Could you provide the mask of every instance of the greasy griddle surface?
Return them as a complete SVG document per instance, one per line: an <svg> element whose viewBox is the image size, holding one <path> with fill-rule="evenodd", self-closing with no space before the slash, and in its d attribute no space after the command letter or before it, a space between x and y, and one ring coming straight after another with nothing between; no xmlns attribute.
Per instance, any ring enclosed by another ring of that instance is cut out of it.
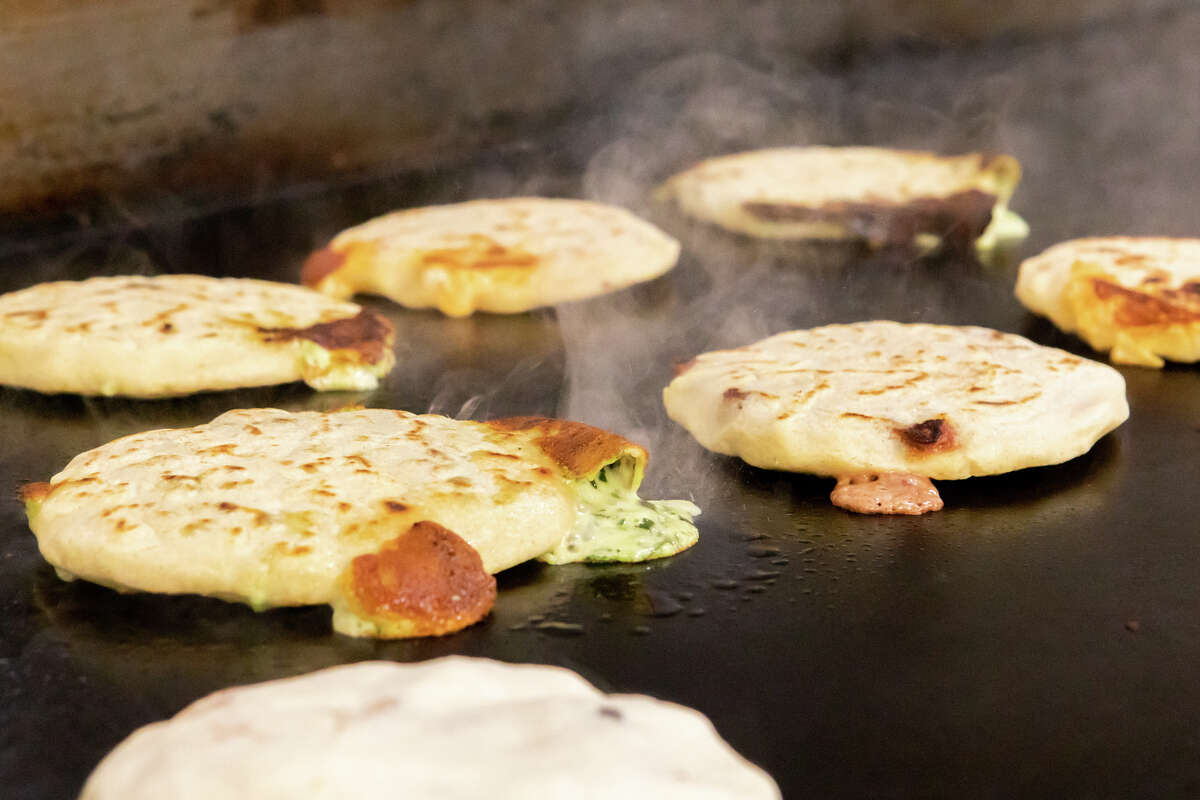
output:
<svg viewBox="0 0 1200 800"><path fill-rule="evenodd" d="M1006 263L987 267L972 261L751 242L663 214L657 219L685 243L681 266L663 279L605 299L512 317L482 315L457 321L367 300L397 325L398 367L376 393L319 395L297 385L144 403L0 391L0 775L6 798L71 798L95 763L129 732L215 689L367 658L415 660L456 653L569 666L608 690L644 692L700 708L735 747L775 775L787 797L1183 796L1200 792L1200 590L1200 492L1195 490L1200 432L1200 370L1124 368L1133 417L1090 453L1069 463L992 478L940 483L947 510L920 518L857 517L829 506L830 481L758 470L704 452L664 417L658 397L675 360L784 329L870 318L987 325L1090 356L1084 346L1024 312L1010 294L1017 256L1049 244L1046 226L1071 186L1049 175L1018 194L1015 205L1032 220L1035 237ZM693 497L702 508L700 544L680 556L642 565L548 567L530 564L503 573L495 612L486 622L451 637L401 642L354 640L331 633L328 609L291 609L258 614L240 606L191 597L125 596L85 583L63 584L40 558L12 492L24 480L45 480L80 451L142 429L200 424L231 407L335 408L352 402L475 417L571 412L651 446L646 496ZM340 227L395 206L460 199L479 174L541 169L543 193L580 194L579 163L548 172L544 154L495 156L448 173L407 177L209 215L119 236L62 239L3 257L0 291L47 279L136 270L293 278L306 252Z"/></svg>

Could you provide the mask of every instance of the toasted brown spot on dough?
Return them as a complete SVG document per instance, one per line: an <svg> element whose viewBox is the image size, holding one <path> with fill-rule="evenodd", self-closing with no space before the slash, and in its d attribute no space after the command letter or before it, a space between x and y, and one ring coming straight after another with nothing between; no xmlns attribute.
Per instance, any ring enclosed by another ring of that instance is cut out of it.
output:
<svg viewBox="0 0 1200 800"><path fill-rule="evenodd" d="M306 260L301 270L301 281L305 286L314 287L331 274L337 271L345 261L344 255L330 248L326 247L311 254Z"/></svg>
<svg viewBox="0 0 1200 800"><path fill-rule="evenodd" d="M384 500L383 503L385 507L389 512L396 513L402 513L409 510L409 506L403 503L391 500Z"/></svg>
<svg viewBox="0 0 1200 800"><path fill-rule="evenodd" d="M15 317L27 317L31 320L37 322L45 321L48 315L48 311L44 309L36 309L34 310L24 310L8 312L4 314L4 318Z"/></svg>
<svg viewBox="0 0 1200 800"><path fill-rule="evenodd" d="M835 506L857 513L918 515L942 509L943 503L936 488L927 477L903 473L866 473L857 475L839 477L835 489L831 492L830 499Z"/></svg>
<svg viewBox="0 0 1200 800"><path fill-rule="evenodd" d="M376 553L361 555L354 559L340 582L350 607L360 617L376 621L399 632L393 635L422 636L441 635L459 630L482 619L492 609L496 596L496 580L485 571L479 553L457 534L432 521L420 521L396 538L384 544Z"/></svg>
<svg viewBox="0 0 1200 800"><path fill-rule="evenodd" d="M1099 300L1113 303L1113 319L1118 325L1128 327L1200 322L1200 284L1190 282L1177 290L1148 287L1144 291L1133 290L1101 278L1092 278L1092 290Z"/></svg>
<svg viewBox="0 0 1200 800"><path fill-rule="evenodd" d="M955 432L949 421L943 418L934 418L903 428L894 428L896 432L912 450L921 453L928 453L941 452L952 449L956 444Z"/></svg>
<svg viewBox="0 0 1200 800"><path fill-rule="evenodd" d="M645 451L639 446L613 433L578 422L537 417L513 417L489 421L485 424L501 431L535 430L539 433L534 440L544 453L570 474L577 477L585 476L616 460L626 453L636 454L644 461L646 457Z"/></svg>
<svg viewBox="0 0 1200 800"><path fill-rule="evenodd" d="M393 327L386 319L367 309L362 309L356 316L313 325L306 328L260 328L260 333L264 334L265 341L286 341L294 339L306 339L326 349L352 353L361 361L367 363L379 363L390 348L394 333Z"/></svg>
<svg viewBox="0 0 1200 800"><path fill-rule="evenodd" d="M18 491L19 497L22 502L40 502L44 500L54 488L50 483L44 482L31 482L21 486Z"/></svg>
<svg viewBox="0 0 1200 800"><path fill-rule="evenodd" d="M723 393L723 399L730 402L743 400L749 396L748 393L736 387L729 387Z"/></svg>
<svg viewBox="0 0 1200 800"><path fill-rule="evenodd" d="M490 269L505 268L526 270L537 266L539 259L537 255L515 248L509 248L482 234L471 234L467 245L457 248L446 248L427 251L421 254L421 262L425 267L435 266L444 268L485 270Z"/></svg>
<svg viewBox="0 0 1200 800"><path fill-rule="evenodd" d="M697 359L693 358L685 362L676 363L673 368L673 372L675 377L682 375L695 366Z"/></svg>

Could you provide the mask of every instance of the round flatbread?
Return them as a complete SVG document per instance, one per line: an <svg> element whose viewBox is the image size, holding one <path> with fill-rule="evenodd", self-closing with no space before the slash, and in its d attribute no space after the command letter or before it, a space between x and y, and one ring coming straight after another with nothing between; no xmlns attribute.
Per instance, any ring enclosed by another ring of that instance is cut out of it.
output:
<svg viewBox="0 0 1200 800"><path fill-rule="evenodd" d="M1112 362L1162 368L1165 359L1182 362L1200 361L1200 239L1137 237L1101 237L1065 241L1022 263L1015 288L1016 297L1030 310L1047 317L1065 332L1076 333L1098 351L1109 351Z"/></svg>
<svg viewBox="0 0 1200 800"><path fill-rule="evenodd" d="M302 283L338 298L361 292L383 295L409 308L435 308L450 316L465 316L477 311L516 313L539 307L596 296L660 276L674 266L679 254L679 242L623 208L579 200L511 197L405 210L389 214L340 233L327 247L311 255L302 272Z"/></svg>
<svg viewBox="0 0 1200 800"><path fill-rule="evenodd" d="M351 303L333 300L303 287L251 279L215 278L192 275L165 275L154 277L126 276L46 283L0 296L0 383L50 393L63 392L110 396L157 397L303 381L320 390L361 390L373 388L394 364L392 325L380 316Z"/></svg>
<svg viewBox="0 0 1200 800"><path fill-rule="evenodd" d="M1006 207L1020 177L1019 163L1011 156L974 153L958 156L867 147L829 147L815 146L765 149L712 158L670 178L660 190L660 197L674 199L687 214L733 231L763 238L836 240L865 239L874 245L909 245L922 235L988 244L998 236L1013 238L1024 236L1028 229Z"/></svg>
<svg viewBox="0 0 1200 800"><path fill-rule="evenodd" d="M485 659L449 657L412 665L372 662L332 668L299 677L221 691L197 701L171 719L136 730L99 764L83 788L81 800L135 800L170 797L179 800L298 798L404 797L413 800L524 800L556 798L687 800L776 800L781 794L769 776L734 752L699 711L640 695L605 695L569 670L551 666L513 665Z"/></svg>
<svg viewBox="0 0 1200 800"><path fill-rule="evenodd" d="M1017 336L983 328L874 321L782 333L742 348L706 353L689 362L663 392L667 412L709 450L739 457L757 467L839 476L878 472L903 473L937 479L958 479L1062 462L1081 454L1128 417L1124 379L1114 369Z"/></svg>
<svg viewBox="0 0 1200 800"><path fill-rule="evenodd" d="M125 437L77 456L48 483L28 484L23 490L30 524L43 556L66 577L78 577L123 590L204 594L247 603L255 608L328 603L335 607L334 628L347 634L392 637L447 632L434 624L416 628L388 614L388 587L413 578L427 594L451 583L448 573L492 573L576 543L575 552L562 551L560 561L587 559L587 536L604 543L595 526L630 506L639 514L631 523L612 527L630 541L654 544L602 550L603 560L638 560L676 553L696 540L676 533L692 525L670 500L661 514L636 497L647 456L645 450L619 436L583 424L537 418L514 418L483 423L389 410L291 413L273 409L233 410L198 428L156 430ZM613 489L596 501L600 484ZM643 528L636 523L645 517L656 524Z"/></svg>

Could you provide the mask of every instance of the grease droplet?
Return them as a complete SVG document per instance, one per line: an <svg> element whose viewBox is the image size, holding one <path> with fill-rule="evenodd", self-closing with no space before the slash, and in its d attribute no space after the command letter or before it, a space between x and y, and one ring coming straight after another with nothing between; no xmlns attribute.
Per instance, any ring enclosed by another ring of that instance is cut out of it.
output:
<svg viewBox="0 0 1200 800"><path fill-rule="evenodd" d="M683 610L684 605L670 595L663 592L652 590L647 590L646 595L650 602L650 615L657 617L668 617L673 616Z"/></svg>
<svg viewBox="0 0 1200 800"><path fill-rule="evenodd" d="M779 571L765 570L757 570L744 576L746 580L755 581L763 581L778 578L781 573Z"/></svg>

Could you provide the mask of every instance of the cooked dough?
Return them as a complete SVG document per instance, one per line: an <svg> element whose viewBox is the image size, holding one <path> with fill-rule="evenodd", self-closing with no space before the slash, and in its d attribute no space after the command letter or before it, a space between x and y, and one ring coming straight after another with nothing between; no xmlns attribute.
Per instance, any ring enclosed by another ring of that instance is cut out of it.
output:
<svg viewBox="0 0 1200 800"><path fill-rule="evenodd" d="M302 272L303 283L335 297L346 298L359 292L383 295L409 308L435 308L450 316L466 316L477 310L507 314L599 295L660 276L676 265L679 242L622 208L578 200L512 197L398 211L339 233L327 247L311 255Z"/></svg>
<svg viewBox="0 0 1200 800"><path fill-rule="evenodd" d="M1015 290L1017 298L1029 309L1047 317L1065 332L1076 333L1098 351L1109 351L1112 362L1162 368L1165 359L1182 362L1200 361L1200 239L1113 237L1067 240L1022 263Z"/></svg>
<svg viewBox="0 0 1200 800"><path fill-rule="evenodd" d="M828 147L814 146L758 150L708 159L669 179L660 191L660 197L673 198L686 213L733 231L763 238L837 240L864 239L874 245L909 245L922 236L954 239L958 244L980 238L981 247L991 244L996 237L1021 238L1028 228L1006 208L1020 176L1019 164L1012 156L975 153L957 156L867 147Z"/></svg>
<svg viewBox="0 0 1200 800"><path fill-rule="evenodd" d="M1081 454L1128 417L1124 380L1114 369L1016 336L982 328L874 321L782 333L745 347L703 354L690 362L663 392L667 412L710 451L738 456L754 466L839 477L868 473L905 473L936 479L958 479L1062 462Z"/></svg>
<svg viewBox="0 0 1200 800"><path fill-rule="evenodd" d="M405 636L438 628L437 619L410 624L391 612L398 608L377 591L379 585L396 585L404 565L429 572L420 587L454 584L488 589L468 574L465 582L446 573L470 569L470 556L434 530L416 531L428 544L407 538L415 524L438 523L479 554L483 571L490 574L551 551L588 516L575 483L592 481L607 468L632 497L642 478L647 452L619 436L583 424L524 417L483 423L387 410L291 413L271 408L230 411L207 424L187 429L164 429L128 436L78 456L48 482L23 488L30 523L44 557L66 577L75 576L122 590L204 594L247 603L255 608L332 603L335 629L352 635ZM641 554L641 559L670 554L695 542L694 537L670 549ZM476 595L464 608L481 609ZM446 606L446 617L465 610Z"/></svg>
<svg viewBox="0 0 1200 800"><path fill-rule="evenodd" d="M99 764L86 783L80 800L211 800L324 799L401 797L411 800L538 800L556 798L687 800L775 800L781 795L769 776L734 752L699 711L640 695L604 695L573 672L559 667L507 664L485 659L449 657L417 664L372 662L336 667L298 677L220 691L190 705L174 717L136 730Z"/></svg>
<svg viewBox="0 0 1200 800"><path fill-rule="evenodd" d="M0 383L49 393L68 392L91 395L155 397L301 381L321 390L358 390L374 388L394 364L392 327L385 319L352 303L337 301L299 286L248 279L221 279L191 275L166 275L154 277L126 276L46 283L0 296Z"/></svg>

